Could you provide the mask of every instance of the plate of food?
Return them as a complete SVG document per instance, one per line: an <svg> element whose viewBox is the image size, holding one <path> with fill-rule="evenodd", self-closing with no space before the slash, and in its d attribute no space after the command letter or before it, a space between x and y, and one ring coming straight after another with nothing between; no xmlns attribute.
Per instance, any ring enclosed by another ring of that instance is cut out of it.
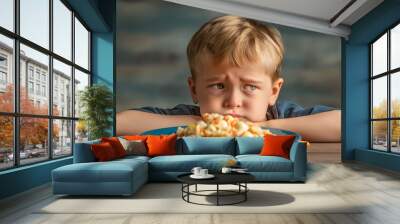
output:
<svg viewBox="0 0 400 224"><path fill-rule="evenodd" d="M185 127L178 127L176 133L180 137L194 136L199 137L263 137L266 133L271 134L271 133L268 129L264 129L257 125L251 122L243 120L239 118L229 115L223 115L216 113L206 113L201 116L203 120L201 120L196 123L189 125Z"/></svg>
<svg viewBox="0 0 400 224"><path fill-rule="evenodd" d="M216 113L206 113L201 116L202 119L195 123L190 124L186 126L179 126L156 129L151 130L141 133L141 135L162 135L177 134L178 138L187 137L262 137L266 134L275 135L298 135L296 133L286 130L271 128L262 127L243 119L229 115L224 115Z"/></svg>

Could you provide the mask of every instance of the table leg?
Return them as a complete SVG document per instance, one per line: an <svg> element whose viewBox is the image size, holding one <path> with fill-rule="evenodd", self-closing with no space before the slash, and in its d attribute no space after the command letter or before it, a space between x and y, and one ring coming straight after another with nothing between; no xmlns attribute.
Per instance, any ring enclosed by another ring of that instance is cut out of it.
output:
<svg viewBox="0 0 400 224"><path fill-rule="evenodd" d="M217 206L219 206L219 184L217 184Z"/></svg>
<svg viewBox="0 0 400 224"><path fill-rule="evenodd" d="M186 185L188 186L187 191L188 191L187 196L187 201L190 202L189 198L190 192L190 184Z"/></svg>
<svg viewBox="0 0 400 224"><path fill-rule="evenodd" d="M247 191L248 193L247 185L247 181L245 184L245 201L247 201Z"/></svg>
<svg viewBox="0 0 400 224"><path fill-rule="evenodd" d="M195 192L197 192L197 184L195 184Z"/></svg>

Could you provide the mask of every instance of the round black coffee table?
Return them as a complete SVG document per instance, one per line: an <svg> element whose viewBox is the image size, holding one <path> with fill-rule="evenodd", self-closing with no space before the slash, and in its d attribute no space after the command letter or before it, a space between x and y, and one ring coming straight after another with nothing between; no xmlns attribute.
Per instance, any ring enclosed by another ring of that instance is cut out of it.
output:
<svg viewBox="0 0 400 224"><path fill-rule="evenodd" d="M211 179L194 179L190 177L191 173L186 174L178 175L177 180L183 184L181 189L182 193L182 199L187 202L190 203L202 205L215 205L215 204L207 204L197 203L189 200L191 195L209 197L216 197L216 203L217 206L238 204L247 200L247 193L249 190L246 184L255 180L254 176L248 173L226 173L228 174L217 173L213 174L215 177ZM221 203L220 201L221 197L229 197L231 196L241 196L239 200L229 203ZM196 185L216 185L216 190L198 190ZM226 190L220 189L220 185L234 185L238 186L238 190ZM190 186L195 185L195 191L190 191ZM215 194L203 194L209 192L215 192Z"/></svg>

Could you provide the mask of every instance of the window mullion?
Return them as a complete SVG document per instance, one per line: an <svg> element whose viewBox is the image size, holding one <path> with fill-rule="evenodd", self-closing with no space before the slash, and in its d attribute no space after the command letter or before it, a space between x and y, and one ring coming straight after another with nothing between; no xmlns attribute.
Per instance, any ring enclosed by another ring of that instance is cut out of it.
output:
<svg viewBox="0 0 400 224"><path fill-rule="evenodd" d="M13 62L14 70L14 113L19 115L20 111L20 107L19 103L20 99L20 46L19 39L15 37L14 42L14 64ZM13 134L14 142L14 166L19 166L20 162L19 148L20 142L20 119L18 116L14 116L14 136ZM14 2L14 30L18 36L20 32L20 20L19 15L20 1L16 0Z"/></svg>
<svg viewBox="0 0 400 224"><path fill-rule="evenodd" d="M369 60L369 83L369 87L370 85L369 92L369 116L370 120L369 125L369 141L370 149L373 149L373 126L373 120L372 122L373 116L373 81L372 77L373 67L373 57L372 59L373 54L373 50L372 43L369 47L369 53L370 51Z"/></svg>
<svg viewBox="0 0 400 224"><path fill-rule="evenodd" d="M75 13L76 12L72 11L71 21L72 25L72 29L71 36L72 34L71 42L72 50L71 48L72 62L73 66L71 68L71 89L72 93L71 112L71 117L75 118L75 70L75 23L74 19L75 17ZM75 136L75 130L76 122L77 121L73 120L71 126L72 126L71 135L71 145L72 155L74 154Z"/></svg>
<svg viewBox="0 0 400 224"><path fill-rule="evenodd" d="M53 117L52 119L53 113L53 82L53 59L52 55L49 55L49 62L48 81L49 85L48 86L49 109L48 111L50 118L49 116L48 123L48 145L49 159L53 159L53 137L52 139L53 133ZM49 0L49 48L50 52L53 52L53 0Z"/></svg>
<svg viewBox="0 0 400 224"><path fill-rule="evenodd" d="M388 98L387 102L388 118L392 118L391 113L391 73L387 74L387 100ZM390 28L389 31L387 33L387 71L391 70L390 69ZM389 120L388 119L387 126L388 144L388 152L391 152L391 122L393 121Z"/></svg>

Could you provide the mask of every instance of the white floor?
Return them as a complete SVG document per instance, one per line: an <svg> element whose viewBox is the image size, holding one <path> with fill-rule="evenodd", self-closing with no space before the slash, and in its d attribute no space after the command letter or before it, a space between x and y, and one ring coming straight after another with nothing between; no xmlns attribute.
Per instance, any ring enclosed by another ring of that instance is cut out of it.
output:
<svg viewBox="0 0 400 224"><path fill-rule="evenodd" d="M36 224L41 223L45 224L54 223L91 223L124 224L133 223L137 224L158 223L164 224L193 223L205 224L210 223L214 224L223 223L235 224L240 223L250 224L255 223L303 223L307 224L318 223L363 223L396 224L400 223L400 174L391 172L357 163L338 163L337 159L341 156L330 151L331 156L314 150L315 154L308 156L312 162L323 162L315 165L315 169L311 171L307 183L313 183L322 186L345 200L350 201L362 202L367 205L360 213L352 214L345 213L325 214L310 213L306 214L38 214L34 213L42 204L53 200L49 184L7 199L0 202L0 223L23 223Z"/></svg>

